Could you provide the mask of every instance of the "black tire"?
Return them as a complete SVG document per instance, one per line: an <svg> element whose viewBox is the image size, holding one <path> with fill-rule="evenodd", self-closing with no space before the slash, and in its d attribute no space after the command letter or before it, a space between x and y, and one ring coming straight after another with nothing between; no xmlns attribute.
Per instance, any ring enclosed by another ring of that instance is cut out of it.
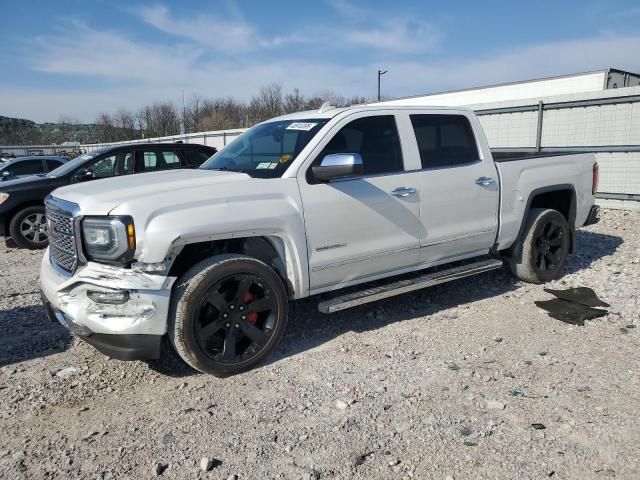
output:
<svg viewBox="0 0 640 480"><path fill-rule="evenodd" d="M262 261L244 255L226 254L206 259L195 265L178 280L172 296L168 333L172 346L184 361L201 372L223 377L246 371L262 361L278 344L285 330L288 314L288 297L284 284L276 272Z"/></svg>
<svg viewBox="0 0 640 480"><path fill-rule="evenodd" d="M511 270L516 277L526 282L538 284L547 282L559 278L569 253L570 245L570 230L566 218L559 212L552 209L533 208L529 213L525 232L523 238L516 243L510 261Z"/></svg>
<svg viewBox="0 0 640 480"><path fill-rule="evenodd" d="M48 233L46 229L46 219L44 206L31 206L18 211L12 218L9 224L9 232L11 237L18 247L30 249L38 249L45 248L48 244Z"/></svg>

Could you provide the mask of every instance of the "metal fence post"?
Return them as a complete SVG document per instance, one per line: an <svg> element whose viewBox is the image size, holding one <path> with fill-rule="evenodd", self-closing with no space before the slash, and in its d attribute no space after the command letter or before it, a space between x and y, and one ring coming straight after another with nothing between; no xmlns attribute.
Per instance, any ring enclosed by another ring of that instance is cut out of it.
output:
<svg viewBox="0 0 640 480"><path fill-rule="evenodd" d="M536 145L536 152L540 152L541 150L542 135L543 119L544 105L542 100L540 100L538 106L537 128Z"/></svg>

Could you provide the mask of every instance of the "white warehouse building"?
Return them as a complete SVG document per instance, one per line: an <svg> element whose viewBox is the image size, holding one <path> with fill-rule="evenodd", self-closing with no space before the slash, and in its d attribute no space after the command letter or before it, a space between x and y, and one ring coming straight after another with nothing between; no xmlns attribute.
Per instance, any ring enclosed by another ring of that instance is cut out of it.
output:
<svg viewBox="0 0 640 480"><path fill-rule="evenodd" d="M482 87L390 100L381 103L394 105L417 104L428 106L464 106L476 111L484 128L492 150L497 153L519 151L523 153L595 152L600 167L599 204L608 207L640 208L640 75L615 69L607 69L598 71Z"/></svg>

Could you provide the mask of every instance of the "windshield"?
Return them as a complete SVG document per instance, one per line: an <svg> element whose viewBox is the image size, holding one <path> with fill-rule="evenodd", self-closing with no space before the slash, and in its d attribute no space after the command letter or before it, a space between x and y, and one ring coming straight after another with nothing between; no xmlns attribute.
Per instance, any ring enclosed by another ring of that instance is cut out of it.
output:
<svg viewBox="0 0 640 480"><path fill-rule="evenodd" d="M72 172L83 165L86 161L92 159L96 157L102 153L107 150L107 148L103 148L88 152L74 159L69 161L57 168L48 173L46 177L60 177L68 174Z"/></svg>
<svg viewBox="0 0 640 480"><path fill-rule="evenodd" d="M199 168L213 170L226 170L246 173L256 178L273 178L280 177L292 163L300 152L323 126L327 123L329 119L309 119L305 120L286 120L269 122L257 125L241 135L226 147L214 155Z"/></svg>

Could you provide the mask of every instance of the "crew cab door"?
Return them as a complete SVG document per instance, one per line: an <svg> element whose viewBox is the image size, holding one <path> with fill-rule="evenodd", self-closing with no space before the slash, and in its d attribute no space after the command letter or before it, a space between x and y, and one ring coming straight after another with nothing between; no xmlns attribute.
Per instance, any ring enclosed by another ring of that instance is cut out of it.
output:
<svg viewBox="0 0 640 480"><path fill-rule="evenodd" d="M310 286L311 292L338 288L351 282L417 265L419 241L423 233L419 211L420 205L419 176L406 171L395 115L362 112L347 117L336 124L314 151L315 159L300 172L299 181L306 225L309 266ZM319 164L327 154L360 154L363 165L363 174L327 182L317 181L311 167Z"/></svg>
<svg viewBox="0 0 640 480"><path fill-rule="evenodd" d="M495 240L498 226L499 188L497 172L479 123L473 115L463 113L429 114L408 112L403 120L409 124L414 133L411 139L416 141L411 147L420 160L421 170L416 173L421 194L421 220L425 227L425 236L421 239L420 260L425 265L459 258L475 256L488 253Z"/></svg>

